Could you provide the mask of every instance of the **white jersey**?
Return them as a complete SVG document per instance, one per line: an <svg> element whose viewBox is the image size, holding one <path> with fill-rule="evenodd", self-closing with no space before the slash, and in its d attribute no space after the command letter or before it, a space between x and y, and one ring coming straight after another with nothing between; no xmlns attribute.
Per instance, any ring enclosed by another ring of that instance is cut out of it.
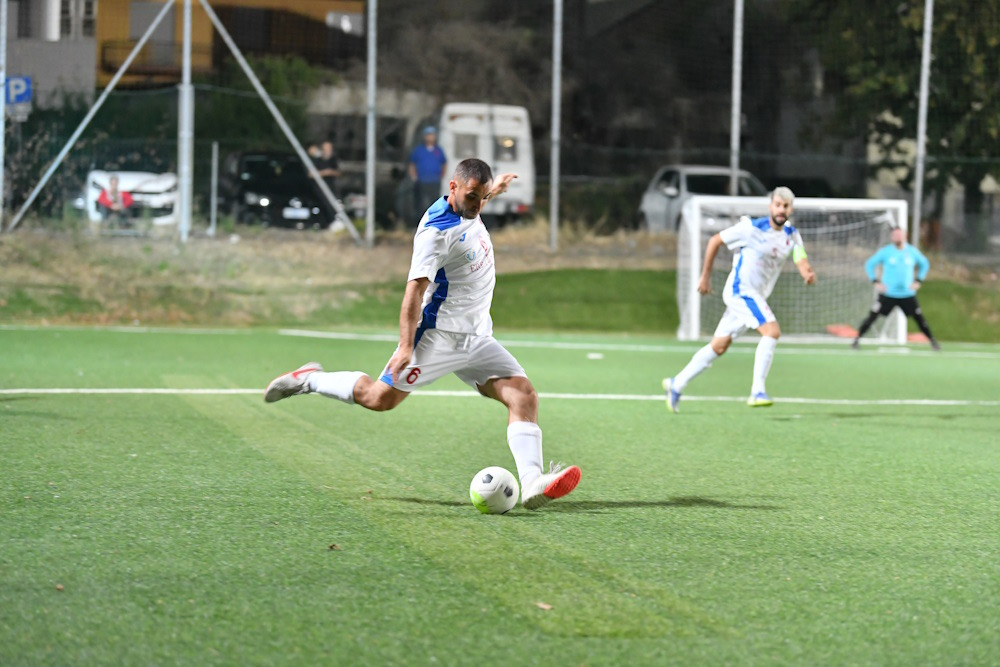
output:
<svg viewBox="0 0 1000 667"><path fill-rule="evenodd" d="M723 296L727 299L732 296L758 295L766 299L770 294L780 275L781 269L786 259L792 255L797 262L806 256L801 236L797 229L787 222L779 231L772 228L768 217L754 219L744 218L737 224L720 232L721 239L733 253L733 268L728 278Z"/></svg>
<svg viewBox="0 0 1000 667"><path fill-rule="evenodd" d="M453 210L445 197L440 197L427 211L422 218L414 238L414 246L408 280L427 278L431 281L424 295L422 311L417 331L417 340L428 329L487 336L492 334L492 321L490 312L495 284L495 273L493 245L489 234L479 215L473 220L464 219Z"/></svg>

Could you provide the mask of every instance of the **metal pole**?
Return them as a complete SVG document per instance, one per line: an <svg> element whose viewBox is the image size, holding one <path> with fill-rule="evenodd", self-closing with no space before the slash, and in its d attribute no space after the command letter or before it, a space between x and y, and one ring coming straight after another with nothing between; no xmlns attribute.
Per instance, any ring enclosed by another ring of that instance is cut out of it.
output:
<svg viewBox="0 0 1000 667"><path fill-rule="evenodd" d="M191 228L192 202L194 117L194 95L191 77L191 0L184 0L183 16L182 81L179 87L178 132L178 182L179 214L178 227L181 241L186 243Z"/></svg>
<svg viewBox="0 0 1000 667"><path fill-rule="evenodd" d="M217 225L218 189L218 166L219 146L218 141L212 141L211 174L210 211L210 224L207 233L209 237L215 237Z"/></svg>
<svg viewBox="0 0 1000 667"><path fill-rule="evenodd" d="M0 231L3 227L5 206L5 176L6 102L6 62L7 40L8 8L8 0L0 0ZM22 5L18 8L22 11L27 11L26 6Z"/></svg>
<svg viewBox="0 0 1000 667"><path fill-rule="evenodd" d="M250 81L255 90L265 104L311 177L323 195L335 210L336 217L345 227L355 241L361 244L362 240L352 221L347 215L339 199L335 197L328 185L319 174L317 169L288 125L228 32L211 7L207 0L200 0L206 13L219 34Z"/></svg>
<svg viewBox="0 0 1000 667"><path fill-rule="evenodd" d="M933 15L933 0L925 0L925 7L918 113L917 144L914 195L914 201L910 234L911 244L917 246L919 241L919 230L922 212L923 187L926 151L927 112L928 104Z"/></svg>
<svg viewBox="0 0 1000 667"><path fill-rule="evenodd" d="M174 5L176 0L167 0L163 7L104 90L62 149L17 213L8 228L8 232L14 230L41 190L51 178L79 137L93 118L152 34L163 18Z"/></svg>
<svg viewBox="0 0 1000 667"><path fill-rule="evenodd" d="M550 250L555 251L558 247L559 203L560 166L561 102L561 84L563 21L563 0L554 0L553 56L552 89L552 108L550 162L550 239L549 244Z"/></svg>
<svg viewBox="0 0 1000 667"><path fill-rule="evenodd" d="M741 112L741 95L743 52L743 30L744 0L734 0L733 49L732 72L732 90L730 148L730 172L729 195L734 196L738 195L738 174L740 162Z"/></svg>
<svg viewBox="0 0 1000 667"><path fill-rule="evenodd" d="M368 246L372 247L374 243L375 217L375 210L376 144L375 140L376 124L376 103L377 29L377 0L368 0L368 17L367 36L368 40L367 59L367 103L366 156L366 224L365 239Z"/></svg>

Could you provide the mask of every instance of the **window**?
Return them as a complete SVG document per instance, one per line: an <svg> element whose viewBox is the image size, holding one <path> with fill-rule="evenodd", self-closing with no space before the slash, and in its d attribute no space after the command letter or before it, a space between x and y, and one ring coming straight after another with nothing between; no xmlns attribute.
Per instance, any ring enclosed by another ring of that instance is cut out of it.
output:
<svg viewBox="0 0 1000 667"><path fill-rule="evenodd" d="M97 0L60 0L60 36L64 38L77 39L85 36L90 37L94 36L96 27Z"/></svg>
<svg viewBox="0 0 1000 667"><path fill-rule="evenodd" d="M512 162L517 160L517 141L515 137L506 135L504 136L498 136L494 137L495 142L494 149L495 160Z"/></svg>
<svg viewBox="0 0 1000 667"><path fill-rule="evenodd" d="M97 7L97 0L83 0L81 16L81 34L85 37L93 37L96 33Z"/></svg>
<svg viewBox="0 0 1000 667"><path fill-rule="evenodd" d="M74 19L76 4L75 0L61 0L60 5L60 37L73 37Z"/></svg>
<svg viewBox="0 0 1000 667"><path fill-rule="evenodd" d="M461 134L455 133L455 153L454 160L461 160L478 155L478 136L474 134Z"/></svg>
<svg viewBox="0 0 1000 667"><path fill-rule="evenodd" d="M16 18L17 22L17 38L29 38L33 37L32 32L31 9L29 0L18 0L15 5L17 14Z"/></svg>

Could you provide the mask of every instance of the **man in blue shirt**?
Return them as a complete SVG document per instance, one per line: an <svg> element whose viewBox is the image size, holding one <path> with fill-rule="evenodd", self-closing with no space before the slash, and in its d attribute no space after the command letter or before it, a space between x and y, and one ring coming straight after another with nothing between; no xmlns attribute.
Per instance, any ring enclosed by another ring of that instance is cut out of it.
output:
<svg viewBox="0 0 1000 667"><path fill-rule="evenodd" d="M892 243L881 248L866 261L865 268L869 278L875 285L878 292L878 298L871 311L859 327L859 332L852 344L853 349L859 349L859 339L867 332L878 316L887 316L897 305L907 317L912 317L929 340L933 350L940 350L940 346L933 336L916 298L916 294L929 269L929 262L919 250L906 242L905 230L895 226L891 231L891 239ZM880 264L882 268L881 277L876 276L875 270Z"/></svg>
<svg viewBox="0 0 1000 667"><path fill-rule="evenodd" d="M427 209L442 195L442 180L446 174L447 160L445 153L436 143L436 128L432 126L426 126L423 132L423 144L414 148L409 157L409 174L414 184L414 217L418 221Z"/></svg>

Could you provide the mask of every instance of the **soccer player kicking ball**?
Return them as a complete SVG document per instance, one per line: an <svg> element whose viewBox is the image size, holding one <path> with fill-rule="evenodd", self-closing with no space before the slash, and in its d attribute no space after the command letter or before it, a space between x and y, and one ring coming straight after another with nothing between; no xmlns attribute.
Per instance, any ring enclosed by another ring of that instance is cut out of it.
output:
<svg viewBox="0 0 1000 667"><path fill-rule="evenodd" d="M708 241L702 273L697 289L703 295L711 292L711 272L714 259L723 243L734 252L733 265L724 289L723 298L726 308L710 343L696 352L685 368L674 377L663 379L668 409L676 413L683 391L692 379L711 366L714 360L726 352L734 338L753 328L762 335L755 356L752 386L748 405L752 407L766 407L774 404L766 392L765 384L780 333L778 322L766 301L779 277L783 263L790 255L806 284L815 284L816 275L808 262L800 234L789 222L793 209L794 194L788 187L777 187L772 194L769 208L770 216L755 219L741 218L739 223L716 234Z"/></svg>
<svg viewBox="0 0 1000 667"><path fill-rule="evenodd" d="M441 197L425 211L416 231L410 269L401 308L399 344L377 381L358 371L324 372L319 363L310 363L274 379L264 392L267 403L312 392L377 411L391 410L400 404L411 392L453 372L480 393L505 405L509 412L507 442L515 460L522 491L522 506L534 510L573 491L582 476L578 466L551 466L547 473L542 468L542 432L537 422L538 395L519 363L493 336L490 311L495 283L494 253L490 236L479 215L486 201L505 192L516 174L503 173L494 180L490 166L475 158L460 161L449 184L449 195Z"/></svg>

